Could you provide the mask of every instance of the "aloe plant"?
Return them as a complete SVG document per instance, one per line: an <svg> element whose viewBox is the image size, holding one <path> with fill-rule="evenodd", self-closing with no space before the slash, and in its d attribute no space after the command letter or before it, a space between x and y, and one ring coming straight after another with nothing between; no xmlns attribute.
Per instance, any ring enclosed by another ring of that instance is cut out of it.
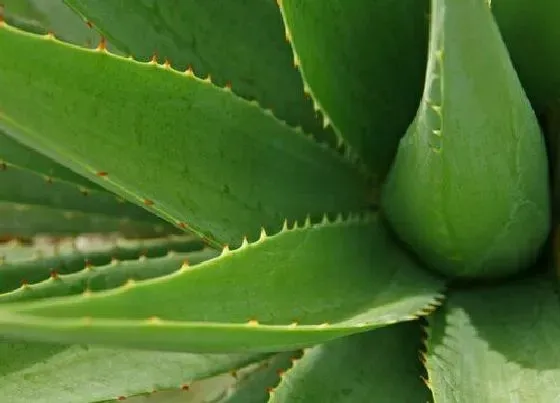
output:
<svg viewBox="0 0 560 403"><path fill-rule="evenodd" d="M558 3L552 0L385 0L363 1L317 0L182 0L67 0L63 2L4 0L0 29L0 285L0 394L9 402L102 402L129 398L166 401L174 389L184 402L553 402L559 397L560 302L557 296L557 184L560 78Z"/></svg>

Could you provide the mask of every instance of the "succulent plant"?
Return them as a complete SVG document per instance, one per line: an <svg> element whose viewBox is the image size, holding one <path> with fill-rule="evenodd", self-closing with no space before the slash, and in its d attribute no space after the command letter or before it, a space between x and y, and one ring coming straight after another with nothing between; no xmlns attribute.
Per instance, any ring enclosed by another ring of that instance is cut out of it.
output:
<svg viewBox="0 0 560 403"><path fill-rule="evenodd" d="M554 346L560 335L560 307L556 287L558 139L560 86L560 4L552 0L278 0L109 0L3 0L0 27L0 391L5 402L102 402L155 393L152 398L167 402L166 390L179 390L181 401L234 403L347 402L554 402L560 397L560 350Z"/></svg>

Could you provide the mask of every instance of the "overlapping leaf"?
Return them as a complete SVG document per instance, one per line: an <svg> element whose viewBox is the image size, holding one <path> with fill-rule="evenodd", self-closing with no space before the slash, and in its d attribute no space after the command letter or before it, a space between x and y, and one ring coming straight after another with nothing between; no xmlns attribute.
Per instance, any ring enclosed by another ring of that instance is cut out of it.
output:
<svg viewBox="0 0 560 403"><path fill-rule="evenodd" d="M99 43L101 37L96 31L86 25L86 21L64 5L63 1L37 0L2 0L3 16L10 23L23 29L33 32L41 33L56 32L57 37L61 38L67 41L81 46L94 47Z"/></svg>
<svg viewBox="0 0 560 403"><path fill-rule="evenodd" d="M57 296L57 289L61 288L65 290L77 287L77 293L85 291L88 284L92 287L92 282L106 284L106 277L114 276L117 282L114 286L120 285L133 275L122 267L113 270L106 274L103 281L99 280L102 272L98 266L110 266L131 264L122 261L144 259L163 256L172 251L179 252L188 252L203 249L203 242L191 239L177 240L170 240L165 238L149 241L130 241L120 246L116 243L104 246L98 249L79 251L75 246L66 244L64 249L59 247L56 253L51 256L22 259L7 259L0 263L0 301L36 298L40 295L49 296ZM137 276L152 277L156 275L148 270L149 264L140 264L140 272ZM16 295L10 294L1 294L19 287L25 284ZM176 256L179 262L188 260L188 254ZM32 284L51 278L51 280L38 286ZM86 269L76 276L64 276L81 270ZM164 261L157 261L151 265L164 265ZM207 253L203 256L213 256ZM165 271L158 267L164 274ZM95 289L101 289L98 285Z"/></svg>
<svg viewBox="0 0 560 403"><path fill-rule="evenodd" d="M227 390L224 396L215 403L260 403L268 401L270 391L278 384L281 374L291 367L293 361L301 357L301 352L298 351L294 352L289 352L281 353L264 362L256 369L241 379L232 387Z"/></svg>
<svg viewBox="0 0 560 403"><path fill-rule="evenodd" d="M383 403L406 402L425 402L431 399L430 392L422 382L423 369L417 355L421 345L421 330L418 323L406 323L383 328L333 341L306 351L302 358L294 363L294 367L283 374L281 383L271 394L270 403L301 403L314 402L337 403L376 402Z"/></svg>
<svg viewBox="0 0 560 403"><path fill-rule="evenodd" d="M68 182L76 184L84 188L91 189L100 189L99 186L50 159L35 151L21 144L0 130L0 161L22 168L28 169L43 175L48 178L59 179Z"/></svg>
<svg viewBox="0 0 560 403"><path fill-rule="evenodd" d="M308 213L316 217L325 212L352 211L368 206L371 191L368 182L351 163L280 122L257 106L209 83L160 66L135 62L97 51L81 50L46 38L20 32L4 24L0 29L0 45L2 49L0 86L15 86L19 90L0 92L0 123L10 128L9 133L25 144L41 150L51 157L130 200L146 207L173 223L206 236L213 243L236 243L245 235L255 238L261 225L277 231L285 218L303 218Z"/></svg>
<svg viewBox="0 0 560 403"><path fill-rule="evenodd" d="M109 264L101 265L96 267L88 266L80 271L68 274L54 274L46 280L30 285L26 284L8 293L0 294L0 303L9 303L73 295L111 289L123 286L132 281L149 279L166 275L175 272L178 267L185 267L191 264L195 265L216 256L216 251L208 248L199 251L180 253L173 253L167 256L147 259L143 256L137 260L128 260L120 262L113 261Z"/></svg>
<svg viewBox="0 0 560 403"><path fill-rule="evenodd" d="M33 339L112 344L133 347L186 351L270 351L289 350L400 321L410 320L433 308L443 286L442 282L426 273L396 245L374 216L365 220L354 218L349 220L291 229L251 244L245 244L239 249L191 268L184 268L166 277L127 285L116 290L95 294L19 304L0 305L0 333Z"/></svg>
<svg viewBox="0 0 560 403"><path fill-rule="evenodd" d="M560 306L557 295L549 279L533 279L502 286L462 291L452 296L442 309L429 318L429 336L427 344L427 366L429 378L436 402L465 403L477 402L484 403L508 403L513 401L524 402L546 403L555 401L560 393L560 370L558 366L560 351L557 341L560 337Z"/></svg>
<svg viewBox="0 0 560 403"><path fill-rule="evenodd" d="M48 234L52 236L71 236L83 233L106 233L119 232L125 236L136 237L150 237L159 236L171 233L177 233L177 229L164 222L153 222L131 221L130 219L111 216L56 209L34 205L27 205L14 203L0 202L0 237L33 237L39 234Z"/></svg>
<svg viewBox="0 0 560 403"><path fill-rule="evenodd" d="M56 181L51 178L42 176L34 172L5 164L0 167L0 200L2 201L27 205L34 205L62 209L68 211L74 211L127 218L140 221L156 222L161 221L143 209L130 203L120 200L116 195L104 191L87 189L72 183L60 181Z"/></svg>
<svg viewBox="0 0 560 403"><path fill-rule="evenodd" d="M429 2L425 0L369 0L357 1L335 0L331 1L315 0L281 0L280 4L287 28L287 36L291 39L296 59L309 90L317 104L331 122L340 138L347 142L368 164L381 181L388 170L394 156L398 142L413 118L421 95L426 59Z"/></svg>
<svg viewBox="0 0 560 403"><path fill-rule="evenodd" d="M120 350L88 346L35 343L16 343L0 338L0 392L3 400L12 403L86 403L117 399L122 396L128 396L160 390L178 388L195 380L212 376L229 370L233 370L264 358L262 355L239 354L235 355L199 355L182 353L152 352L129 350Z"/></svg>
<svg viewBox="0 0 560 403"><path fill-rule="evenodd" d="M324 140L335 139L332 131L323 129L320 121L314 112L311 101L305 97L301 78L292 63L291 50L285 39L281 16L274 0L254 0L232 1L210 0L132 0L116 1L66 0L68 4L89 20L121 50L137 59L147 61L155 54L161 61L169 60L175 69L184 70L190 66L199 77L212 76L213 82L220 86L231 85L234 92L250 100L255 99L265 108L271 108L277 116L295 126L300 126Z"/></svg>

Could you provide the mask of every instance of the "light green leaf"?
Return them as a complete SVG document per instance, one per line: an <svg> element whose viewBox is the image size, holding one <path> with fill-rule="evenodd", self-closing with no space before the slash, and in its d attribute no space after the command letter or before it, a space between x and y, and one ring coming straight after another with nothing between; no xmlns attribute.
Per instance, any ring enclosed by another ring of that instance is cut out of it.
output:
<svg viewBox="0 0 560 403"><path fill-rule="evenodd" d="M272 231L278 231L284 219L304 218L307 213L318 217L325 212L354 211L368 206L371 190L368 182L350 162L282 123L255 105L209 83L161 66L140 63L96 51L80 49L46 38L20 32L4 24L0 29L0 46L4 55L0 60L0 86L18 87L18 91L0 91L0 123L15 129L8 132L26 145L30 145L128 199L142 205L171 222L209 238L213 244L238 243L244 235L255 238L261 225Z"/></svg>
<svg viewBox="0 0 560 403"><path fill-rule="evenodd" d="M101 37L95 30L89 27L84 20L65 5L62 0L3 0L2 3L4 7L4 17L9 23L29 31L44 34L49 32L55 33L57 37L80 46L94 47L99 44Z"/></svg>
<svg viewBox="0 0 560 403"><path fill-rule="evenodd" d="M330 122L341 140L345 141L371 168L381 182L393 159L400 138L413 118L421 95L426 59L429 2L425 0L366 0L358 1L336 0L281 0L280 4L284 17L288 35L291 39L296 59L308 88L318 106L326 114L326 122Z"/></svg>
<svg viewBox="0 0 560 403"><path fill-rule="evenodd" d="M257 100L264 108L272 109L275 115L292 125L299 126L323 139L335 140L332 131L325 131L314 111L310 100L305 97L301 78L292 63L291 50L285 39L281 15L274 0L241 0L233 1L211 0L123 0L119 1L67 0L68 4L89 20L121 50L139 60L148 61L156 53L161 62L168 59L174 68L183 71L190 66L198 77L211 76L214 83L222 87L231 85L233 92L249 100Z"/></svg>
<svg viewBox="0 0 560 403"><path fill-rule="evenodd" d="M121 200L115 195L106 191L88 189L69 182L57 181L49 177L45 177L31 171L6 164L0 166L0 180L2 184L0 188L0 201L29 205L35 205L61 209L68 211L76 211L131 219L141 221L156 222L160 221L157 217L133 204Z"/></svg>
<svg viewBox="0 0 560 403"><path fill-rule="evenodd" d="M306 351L301 359L295 362L292 368L283 375L281 383L271 394L270 403L305 403L309 402L338 403L373 402L379 403L410 402L426 402L431 399L430 392L422 382L423 369L418 356L421 345L421 329L417 322L412 323L399 324L333 341Z"/></svg>
<svg viewBox="0 0 560 403"><path fill-rule="evenodd" d="M88 189L101 189L100 186L75 173L63 166L18 142L0 130L0 161L22 168L25 168L53 179L58 179L78 185Z"/></svg>
<svg viewBox="0 0 560 403"><path fill-rule="evenodd" d="M116 242L91 250L80 251L76 246L68 245L53 256L20 260L11 259L0 263L0 302L23 299L36 298L40 295L48 296L61 295L55 291L61 288L65 290L72 287L79 287L75 293L84 292L88 285L93 288L92 282L106 284L107 279L100 280L102 268L97 266L107 266L111 272L106 277L114 276L113 282L118 281L113 287L120 285L131 275L126 268L131 264L141 266L136 270L141 270L145 265L141 263L147 258L162 257L171 251L178 252L188 252L202 249L204 245L201 241L192 239L174 240L164 239L154 240L141 240L124 242L120 245ZM151 277L147 267L137 275L142 278ZM1 294L16 289L21 286L15 294ZM179 261L188 260L188 255L182 254ZM72 276L64 276L81 270L79 274ZM47 280L39 285L31 284ZM213 256L205 252L206 257ZM94 289L101 289L98 284ZM121 262L124 261L133 260L133 262ZM172 270L176 269L176 263Z"/></svg>
<svg viewBox="0 0 560 403"><path fill-rule="evenodd" d="M59 236L70 236L85 233L105 233L118 232L125 236L134 237L150 237L159 236L171 233L177 233L178 230L163 222L140 222L118 217L55 209L34 205L27 205L14 203L0 202L0 237L33 237L40 234L47 234Z"/></svg>
<svg viewBox="0 0 560 403"><path fill-rule="evenodd" d="M456 292L434 316L429 317L429 333L426 362L431 386L436 402L463 403L500 403L521 402L548 403L556 401L560 395L560 371L558 364L560 357L560 322L558 297L549 279L524 280L511 284Z"/></svg>
<svg viewBox="0 0 560 403"><path fill-rule="evenodd" d="M233 370L264 358L262 355L197 355L193 354L110 349L88 346L48 344L40 343L14 343L0 338L0 391L3 401L14 403L90 403L159 390L175 388L188 384L195 380L212 376L229 370Z"/></svg>
<svg viewBox="0 0 560 403"><path fill-rule="evenodd" d="M195 265L212 258L218 254L215 250L208 248L198 251L179 253L173 253L164 257L147 258L141 257L136 260L128 260L101 265L94 267L86 267L80 271L68 274L54 275L49 278L31 285L26 284L8 293L0 294L0 303L9 303L81 294L111 289L120 287L131 281L142 280L159 277L172 273L183 265L191 264ZM85 266L81 263L80 268Z"/></svg>
<svg viewBox="0 0 560 403"><path fill-rule="evenodd" d="M492 0L491 4L493 13L496 19L514 65L522 83L533 105L540 113L560 98L560 54L558 50L560 46L560 25L557 18L560 14L560 3L556 0Z"/></svg>
<svg viewBox="0 0 560 403"><path fill-rule="evenodd" d="M550 224L550 204L547 151L539 124L517 76L486 0L432 0L432 19L429 54L424 93L415 119L400 143L398 153L383 191L382 205L388 220L399 236L432 268L450 276L469 278L478 277L503 277L526 269L533 264L548 235Z"/></svg>
<svg viewBox="0 0 560 403"><path fill-rule="evenodd" d="M425 272L394 241L374 216L364 220L358 218L289 229L270 237L263 236L257 243L243 245L235 251L224 250L222 256L191 268L185 267L166 277L135 283L127 283L124 287L110 291L28 303L0 305L0 334L47 341L101 343L151 349L206 352L239 351L275 351L290 350L400 321L412 320L434 308L444 283Z"/></svg>

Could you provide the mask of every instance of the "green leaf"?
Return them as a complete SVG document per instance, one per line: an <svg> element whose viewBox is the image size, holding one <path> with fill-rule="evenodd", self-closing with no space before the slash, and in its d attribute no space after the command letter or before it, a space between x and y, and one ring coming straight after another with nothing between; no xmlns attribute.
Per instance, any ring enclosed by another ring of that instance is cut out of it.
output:
<svg viewBox="0 0 560 403"><path fill-rule="evenodd" d="M560 3L555 0L491 0L492 10L510 54L514 65L522 83L533 105L540 113L560 98L560 53L558 49L560 45L560 26L557 19L560 14Z"/></svg>
<svg viewBox="0 0 560 403"><path fill-rule="evenodd" d="M300 352L286 352L278 354L267 361L257 369L248 374L245 378L239 380L234 386L229 389L224 397L216 402L218 403L260 403L267 402L269 397L269 392L279 381L280 374L292 366L292 361L302 356Z"/></svg>
<svg viewBox="0 0 560 403"><path fill-rule="evenodd" d="M55 246L49 245L48 247L43 246L37 248L33 241L26 240L26 242L16 238L5 241L0 242L0 265L8 261L29 259L37 257L37 249L41 255L46 252L47 255L51 255L55 253Z"/></svg>
<svg viewBox="0 0 560 403"><path fill-rule="evenodd" d="M301 359L295 362L293 368L287 371L278 387L271 394L270 403L304 403L311 402L334 403L375 402L383 403L406 402L428 402L431 398L430 393L421 380L423 369L418 356L418 352L421 346L421 329L417 322L412 323L399 324L333 341L306 351Z"/></svg>
<svg viewBox="0 0 560 403"><path fill-rule="evenodd" d="M130 203L122 201L115 195L104 191L90 190L68 182L55 181L51 178L45 177L28 170L9 165L3 165L0 169L0 179L3 183L0 187L0 201L31 205L36 205L61 209L69 211L77 211L132 219L141 221L156 222L160 220L143 209Z"/></svg>
<svg viewBox="0 0 560 403"><path fill-rule="evenodd" d="M168 60L175 69L184 70L191 66L198 77L211 76L214 83L222 87L231 85L233 92L249 100L257 100L262 107L272 109L276 116L295 126L300 126L323 139L335 140L332 131L325 131L313 109L312 102L304 96L302 79L292 64L291 50L285 39L282 19L274 0L255 0L233 1L211 0L142 0L105 1L87 0L66 0L68 4L89 20L121 50L139 60L148 61L156 53L161 61Z"/></svg>
<svg viewBox="0 0 560 403"><path fill-rule="evenodd" d="M335 130L341 141L345 141L370 167L381 182L393 159L400 138L413 118L421 95L426 62L429 2L425 0L367 0L357 1L335 0L283 0L279 2L295 54L295 59L308 86L308 90Z"/></svg>
<svg viewBox="0 0 560 403"><path fill-rule="evenodd" d="M39 234L47 234L61 236L69 236L84 233L103 233L118 232L125 236L136 237L153 237L178 232L174 228L164 222L145 222L131 221L130 219L72 211L54 209L41 206L12 203L0 202L0 237L33 237Z"/></svg>
<svg viewBox="0 0 560 403"><path fill-rule="evenodd" d="M151 349L206 352L239 351L275 351L290 350L400 321L411 320L435 307L444 283L425 272L398 246L374 216L367 219L354 218L347 220L289 229L270 237L263 235L257 243L243 245L235 251L224 250L221 256L191 268L185 267L166 277L134 283L112 291L18 304L0 305L0 333L25 338L49 341L99 343Z"/></svg>
<svg viewBox="0 0 560 403"><path fill-rule="evenodd" d="M0 294L0 303L9 303L57 297L100 291L120 287L131 281L142 280L159 277L172 273L183 265L191 264L195 265L214 257L218 254L215 250L207 248L203 250L184 253L173 253L168 256L147 259L141 256L138 260L130 260L101 264L97 267L93 266L84 267L83 261L80 266L83 270L69 274L53 275L49 278L35 284L24 285L8 293Z"/></svg>
<svg viewBox="0 0 560 403"><path fill-rule="evenodd" d="M388 220L398 234L430 267L447 275L466 278L507 276L526 269L533 264L548 235L550 227L550 204L547 151L539 124L517 76L486 0L433 0L430 44L425 89L416 117L400 143L398 153L383 191L382 205Z"/></svg>
<svg viewBox="0 0 560 403"><path fill-rule="evenodd" d="M453 403L468 402L493 403L526 402L554 402L560 394L560 370L558 366L560 351L558 344L560 333L559 300L550 279L526 279L512 284L461 291L453 294L442 309L429 319L429 333L426 362L435 401Z"/></svg>
<svg viewBox="0 0 560 403"><path fill-rule="evenodd" d="M81 46L94 47L98 45L101 38L99 34L87 25L85 21L70 9L60 0L1 0L4 7L4 18L11 24L29 31L44 34L49 32L56 33L56 36L64 40Z"/></svg>
<svg viewBox="0 0 560 403"><path fill-rule="evenodd" d="M325 212L361 210L368 205L371 189L366 179L350 162L282 123L255 105L209 83L155 64L144 64L110 55L104 52L79 49L50 39L20 32L4 24L0 31L0 46L4 55L0 60L0 86L18 87L18 91L0 92L0 123L15 128L8 133L130 200L146 207L171 222L209 238L213 244L239 242L244 235L255 238L261 225L272 231L279 230L284 219L304 218L307 213L318 217Z"/></svg>
<svg viewBox="0 0 560 403"><path fill-rule="evenodd" d="M102 268L95 266L105 266L105 272L108 267L111 272L104 276L117 278L111 279L115 286L121 285L131 274L126 270L130 263L120 261L133 260L132 265L138 264L140 269L151 264L142 264L143 259L163 256L172 251L177 252L188 252L202 249L204 245L201 241L192 239L174 240L164 239L119 242L117 241L92 250L79 250L75 245L69 244L63 249L59 247L56 254L48 257L19 260L10 259L0 263L0 302L39 297L36 295L55 295L57 289L63 288L78 287L77 293L84 292L88 285L99 290L99 286L92 285L103 282L97 279L101 277ZM137 275L143 278L150 277L148 268ZM1 294L16 289L21 286L15 294ZM188 259L188 255L181 255L179 262ZM76 276L64 276L81 270ZM38 286L31 284L47 280ZM103 277L104 286L109 281ZM212 255L205 252L204 256L210 257ZM176 261L172 270L176 269Z"/></svg>
<svg viewBox="0 0 560 403"><path fill-rule="evenodd" d="M0 161L22 168L25 168L53 179L58 179L78 185L88 189L102 189L100 186L75 173L45 156L21 144L0 130Z"/></svg>
<svg viewBox="0 0 560 403"><path fill-rule="evenodd" d="M229 370L233 370L264 358L262 355L197 355L193 354L110 349L89 346L48 344L42 343L16 343L0 339L0 393L4 401L12 403L89 403L158 390L176 388L196 380L212 376Z"/></svg>

